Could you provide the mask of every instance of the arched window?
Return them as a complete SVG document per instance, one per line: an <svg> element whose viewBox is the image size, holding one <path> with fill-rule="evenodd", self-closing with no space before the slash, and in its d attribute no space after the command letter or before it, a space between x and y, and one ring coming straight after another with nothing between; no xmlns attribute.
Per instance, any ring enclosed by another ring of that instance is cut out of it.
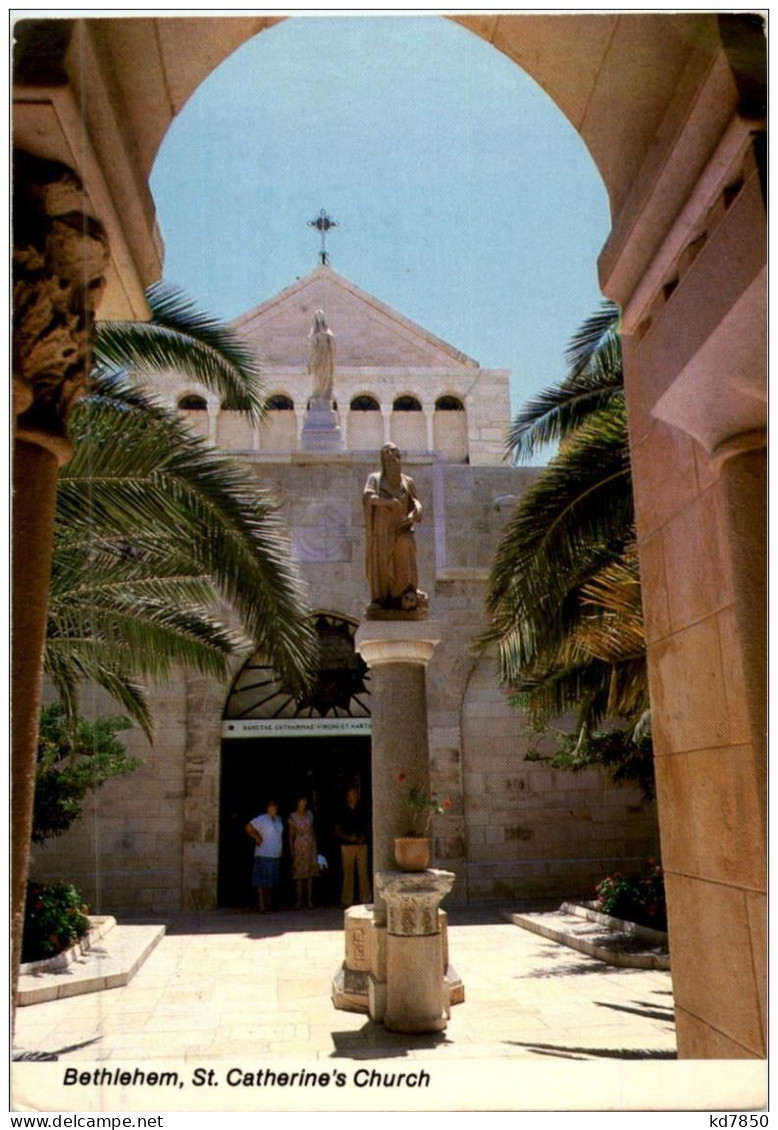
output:
<svg viewBox="0 0 778 1130"><path fill-rule="evenodd" d="M440 397L436 400L435 407L435 411L464 411L464 406L462 402L458 397L450 395L445 395Z"/></svg>
<svg viewBox="0 0 778 1130"><path fill-rule="evenodd" d="M415 397L408 395L397 397L393 404L393 411L414 412L421 412L421 404Z"/></svg>
<svg viewBox="0 0 778 1130"><path fill-rule="evenodd" d="M178 409L185 411L207 411L207 405L206 400L199 395L183 395L178 402Z"/></svg>
<svg viewBox="0 0 778 1130"><path fill-rule="evenodd" d="M357 396L351 401L350 408L353 411L379 411L380 407L378 401L372 396L366 394Z"/></svg>
<svg viewBox="0 0 778 1130"><path fill-rule="evenodd" d="M291 398L283 394L276 394L268 398L266 407L270 410L294 410L294 404Z"/></svg>

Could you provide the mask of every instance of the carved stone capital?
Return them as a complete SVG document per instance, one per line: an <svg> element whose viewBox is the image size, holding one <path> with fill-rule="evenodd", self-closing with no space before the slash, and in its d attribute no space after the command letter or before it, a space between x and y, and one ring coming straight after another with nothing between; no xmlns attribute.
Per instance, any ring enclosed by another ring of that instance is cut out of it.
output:
<svg viewBox="0 0 778 1130"><path fill-rule="evenodd" d="M387 932L389 936L412 937L438 935L440 931L438 908L443 897L450 891L455 879L454 873L435 869L428 869L419 873L399 872L377 872L375 876L376 889L387 905Z"/></svg>
<svg viewBox="0 0 778 1130"><path fill-rule="evenodd" d="M94 313L103 291L108 260L108 243L101 223L90 215L88 200L78 176L64 164L38 159L18 150L14 156L13 240L13 346L14 410L17 437L51 450L64 463L71 451L65 428L69 410L86 389L91 367Z"/></svg>

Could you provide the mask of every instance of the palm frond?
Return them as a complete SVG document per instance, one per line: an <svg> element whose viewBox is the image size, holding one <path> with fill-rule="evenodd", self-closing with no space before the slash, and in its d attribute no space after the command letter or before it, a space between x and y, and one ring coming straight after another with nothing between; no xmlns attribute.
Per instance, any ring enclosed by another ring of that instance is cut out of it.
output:
<svg viewBox="0 0 778 1130"><path fill-rule="evenodd" d="M292 688L301 688L313 653L314 637L304 611L304 586L291 554L290 539L271 498L242 466L224 457L182 426L178 432L165 413L160 416L125 409L125 404L87 398L78 406L73 431L79 438L75 456L61 473L57 507L58 524L69 531L68 536L84 542L132 541L136 530L145 530L146 544L158 537L160 545L175 545L179 563L189 560L195 573L211 576L217 591L240 613L247 631Z"/></svg>
<svg viewBox="0 0 778 1130"><path fill-rule="evenodd" d="M45 671L57 693L67 719L75 725L79 717L79 689L82 681L86 680L103 687L141 728L149 741L153 741L153 721L145 690L132 676L118 665L113 656L108 664L99 661L93 654L79 653L77 649L66 649L58 652L47 648L45 658Z"/></svg>
<svg viewBox="0 0 778 1130"><path fill-rule="evenodd" d="M588 368L593 358L603 349L619 341L621 314L617 304L607 300L601 304L601 308L584 321L577 331L573 334L565 354L565 360L569 367L568 379Z"/></svg>
<svg viewBox="0 0 778 1130"><path fill-rule="evenodd" d="M515 462L533 456L541 445L556 441L563 441L572 434L594 414L608 407L613 399L623 397L623 376L618 307L607 302L600 312L587 321L573 340L567 356L570 369L565 379L545 390L526 404L514 420L508 434L508 450Z"/></svg>
<svg viewBox="0 0 778 1130"><path fill-rule="evenodd" d="M623 405L613 404L584 425L539 477L520 500L503 533L492 568L487 597L492 626L487 633L489 639L501 638L511 631L543 637L553 617L561 625L570 609L566 597L619 556L634 534L631 482Z"/></svg>
<svg viewBox="0 0 778 1130"><path fill-rule="evenodd" d="M226 407L245 412L257 422L264 411L260 369L252 352L228 326L199 311L183 293L169 284L160 281L146 292L153 319L148 322L97 322L94 361L99 375L113 370L130 371L141 376L181 369L223 398Z"/></svg>

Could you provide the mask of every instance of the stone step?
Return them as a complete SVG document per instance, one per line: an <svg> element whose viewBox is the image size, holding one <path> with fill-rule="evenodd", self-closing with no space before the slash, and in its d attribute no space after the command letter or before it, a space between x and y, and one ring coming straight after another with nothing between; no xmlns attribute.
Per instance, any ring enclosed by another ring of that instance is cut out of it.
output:
<svg viewBox="0 0 778 1130"><path fill-rule="evenodd" d="M503 910L502 917L516 925L612 965L633 968L669 970L671 965L665 934L598 913L586 907L565 903L558 910L540 913L516 913Z"/></svg>
<svg viewBox="0 0 778 1130"><path fill-rule="evenodd" d="M16 997L17 1006L24 1006L127 985L165 934L164 925L112 925L95 938L89 948L81 951L65 965L53 958L50 962L39 962L21 971Z"/></svg>

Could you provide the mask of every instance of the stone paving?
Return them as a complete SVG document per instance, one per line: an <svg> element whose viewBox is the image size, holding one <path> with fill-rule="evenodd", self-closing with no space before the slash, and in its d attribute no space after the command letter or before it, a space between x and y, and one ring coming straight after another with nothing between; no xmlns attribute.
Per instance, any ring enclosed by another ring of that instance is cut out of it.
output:
<svg viewBox="0 0 778 1130"><path fill-rule="evenodd" d="M137 1062L170 1058L191 1062L253 1057L291 1057L308 1061L339 1059L363 1060L389 1055L428 1060L556 1057L567 1060L664 1060L676 1058L672 990L669 971L615 968L503 921L496 910L452 910L449 928L451 960L465 983L466 1002L453 1008L447 1031L432 1036L401 1036L390 1033L363 1015L334 1010L330 1000L330 979L343 957L342 915L337 910L326 908L262 916L236 913L176 917L168 922L168 932L128 986L29 1006L17 1010L15 1047L56 1054L60 1062L99 1063L116 1060Z"/></svg>

